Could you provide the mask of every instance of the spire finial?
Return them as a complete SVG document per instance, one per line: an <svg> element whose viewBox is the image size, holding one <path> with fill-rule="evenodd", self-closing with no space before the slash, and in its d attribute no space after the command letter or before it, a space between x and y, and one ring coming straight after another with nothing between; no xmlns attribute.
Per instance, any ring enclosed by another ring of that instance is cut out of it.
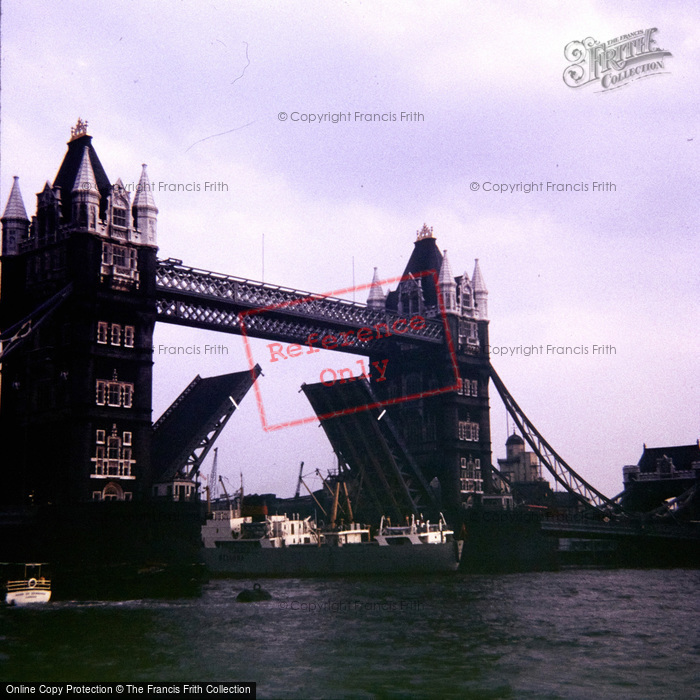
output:
<svg viewBox="0 0 700 700"><path fill-rule="evenodd" d="M83 121L79 116L75 127L71 127L71 141L81 137L87 134L87 130L88 124L87 120Z"/></svg>
<svg viewBox="0 0 700 700"><path fill-rule="evenodd" d="M427 238L433 238L433 227L428 227L426 223L424 223L422 228L417 232L417 240L421 240Z"/></svg>

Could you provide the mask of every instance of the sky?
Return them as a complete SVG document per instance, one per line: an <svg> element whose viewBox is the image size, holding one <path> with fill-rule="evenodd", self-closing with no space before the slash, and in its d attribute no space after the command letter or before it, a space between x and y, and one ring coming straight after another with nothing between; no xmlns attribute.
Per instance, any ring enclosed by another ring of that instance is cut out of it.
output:
<svg viewBox="0 0 700 700"><path fill-rule="evenodd" d="M637 463L644 446L691 444L700 437L698 375L698 244L700 7L691 2L488 2L129 2L6 2L2 6L2 55L0 196L4 205L16 174L30 215L46 180L53 181L77 117L88 120L93 143L110 180L133 186L146 162L157 206L159 258L176 257L191 266L321 294L370 282L375 265L383 279L401 275L423 222L433 227L439 248L447 250L454 274L471 273L477 257L488 289L492 364L521 407L557 452L590 483L611 497L622 489L622 466ZM257 404L249 393L219 439L219 471L237 488L242 473L246 491L292 496L301 460L312 488L321 483L312 474L335 466L331 447L317 424L263 432ZM204 377L248 368L240 337L158 324L154 338L154 420L199 372ZM575 89L564 83L566 45L590 37L600 42L654 28L655 48L667 51L661 67L609 90L598 81ZM259 384L271 421L312 415L299 385L316 382L323 368L355 367L358 358L331 352L273 365L265 341L254 341L251 352L264 371ZM506 412L491 386L493 460L505 456ZM581 348L581 354L547 353L547 346ZM172 347L199 348L199 354L169 354ZM511 354L527 346L542 346L542 354ZM611 346L615 352L593 353L594 346ZM364 114L386 115L384 120L366 121ZM365 301L367 289L356 291L356 301Z"/></svg>

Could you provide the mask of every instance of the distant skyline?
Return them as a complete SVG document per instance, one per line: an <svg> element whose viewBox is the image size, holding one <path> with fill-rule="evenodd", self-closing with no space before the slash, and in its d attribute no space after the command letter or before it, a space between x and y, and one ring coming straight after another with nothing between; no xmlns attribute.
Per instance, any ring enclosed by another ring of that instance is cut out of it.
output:
<svg viewBox="0 0 700 700"><path fill-rule="evenodd" d="M199 4L115 1L106 5L70 0L58 6L12 0L3 3L0 195L3 208L16 174L30 217L46 180L53 182L78 116L84 118L110 182L138 183L142 163L147 163L158 213L159 258L181 258L185 264L252 279L264 281L318 293L370 283L375 265L381 279L401 275L422 223L432 226L440 250L447 249L454 274L471 273L477 257L488 289L492 364L525 412L563 458L595 487L612 497L622 489L622 466L638 462L644 443L650 446L693 444L700 436L698 370L698 245L700 8L688 3L627 2L614 5L588 0L565 6L543 1L522 7L508 3L328 2ZM219 439L219 470L237 486L242 471L247 491L293 494L300 462L323 471L335 464L329 443L316 424L264 433L253 396L249 393ZM196 375L208 376L247 368L242 338L158 324L154 338L154 420ZM603 93L594 83L575 89L564 83L566 45L590 37L603 42L654 27L655 47L666 51L662 70ZM317 380L324 367L344 366L349 356L326 351L300 365L268 362L264 340L252 345L263 369L259 388L281 418L308 415L311 408L298 387ZM491 386L493 462L505 455L506 416L495 389ZM225 346L226 353L167 353L158 347ZM577 355L546 351L547 346L582 349Z"/></svg>

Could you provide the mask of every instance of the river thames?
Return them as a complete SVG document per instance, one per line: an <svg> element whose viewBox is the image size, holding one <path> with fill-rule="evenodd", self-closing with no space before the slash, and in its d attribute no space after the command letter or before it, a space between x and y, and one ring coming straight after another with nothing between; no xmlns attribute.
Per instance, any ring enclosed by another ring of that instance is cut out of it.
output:
<svg viewBox="0 0 700 700"><path fill-rule="evenodd" d="M236 602L236 594L252 582L220 578L204 585L200 596L185 599L108 602L57 601L38 608L0 608L0 676L3 682L256 682L258 698L630 698L700 698L700 570L571 570L558 572L499 575L463 575L388 579L274 579L261 582L273 599L249 604Z"/></svg>

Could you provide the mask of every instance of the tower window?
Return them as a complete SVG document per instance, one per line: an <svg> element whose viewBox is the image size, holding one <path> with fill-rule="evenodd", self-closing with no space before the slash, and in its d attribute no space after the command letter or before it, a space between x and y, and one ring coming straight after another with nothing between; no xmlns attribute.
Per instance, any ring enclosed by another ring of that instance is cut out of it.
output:
<svg viewBox="0 0 700 700"><path fill-rule="evenodd" d="M107 405L111 407L116 407L131 408L133 401L134 385L131 383L115 381L97 380L96 385L96 404L102 406Z"/></svg>
<svg viewBox="0 0 700 700"><path fill-rule="evenodd" d="M112 216L113 225L124 228L128 227L127 226L127 210L120 208L114 208Z"/></svg>
<svg viewBox="0 0 700 700"><path fill-rule="evenodd" d="M470 456L468 462L466 457L461 458L460 463L460 490L464 493L483 493L483 481L480 468L480 459L474 459Z"/></svg>
<svg viewBox="0 0 700 700"><path fill-rule="evenodd" d="M459 421L458 426L458 436L460 440L469 441L479 441L479 424L477 423L466 421Z"/></svg>
<svg viewBox="0 0 700 700"><path fill-rule="evenodd" d="M96 449L95 468L95 473L101 475L103 470L104 464L105 449L103 445L97 445Z"/></svg>
<svg viewBox="0 0 700 700"><path fill-rule="evenodd" d="M114 245L113 248L113 264L118 267L125 268L129 267L129 249L122 246L118 246Z"/></svg>
<svg viewBox="0 0 700 700"><path fill-rule="evenodd" d="M133 478L131 474L132 467L135 463L132 457L132 447L123 444L123 440L119 437L116 426L113 425L111 434L107 439L106 451L104 445L97 445L95 449L95 456L90 460L94 463L92 477L104 477ZM98 431L104 436L105 431ZM131 433L123 433L125 437Z"/></svg>
<svg viewBox="0 0 700 700"><path fill-rule="evenodd" d="M108 384L107 401L108 405L113 407L117 407L121 406L121 385L117 382L111 382Z"/></svg>
<svg viewBox="0 0 700 700"><path fill-rule="evenodd" d="M460 319L459 326L459 345L470 344L478 344L478 327L476 323L462 319Z"/></svg>
<svg viewBox="0 0 700 700"><path fill-rule="evenodd" d="M472 384L469 379L460 379L460 387L458 393L465 396L475 395L471 390Z"/></svg>
<svg viewBox="0 0 700 700"><path fill-rule="evenodd" d="M126 347L133 348L134 346L135 330L134 326L124 326L124 346Z"/></svg>
<svg viewBox="0 0 700 700"><path fill-rule="evenodd" d="M111 324L111 343L113 346L117 346L121 345L121 326L118 324Z"/></svg>
<svg viewBox="0 0 700 700"><path fill-rule="evenodd" d="M101 273L104 275L113 275L122 278L127 278L133 280L138 280L137 267L137 251L130 247L103 242L102 263Z"/></svg>
<svg viewBox="0 0 700 700"><path fill-rule="evenodd" d="M97 325L97 344L107 344L108 340L108 323L100 321Z"/></svg>
<svg viewBox="0 0 700 700"><path fill-rule="evenodd" d="M133 384L125 383L121 385L121 396L122 406L125 408L132 408Z"/></svg>

